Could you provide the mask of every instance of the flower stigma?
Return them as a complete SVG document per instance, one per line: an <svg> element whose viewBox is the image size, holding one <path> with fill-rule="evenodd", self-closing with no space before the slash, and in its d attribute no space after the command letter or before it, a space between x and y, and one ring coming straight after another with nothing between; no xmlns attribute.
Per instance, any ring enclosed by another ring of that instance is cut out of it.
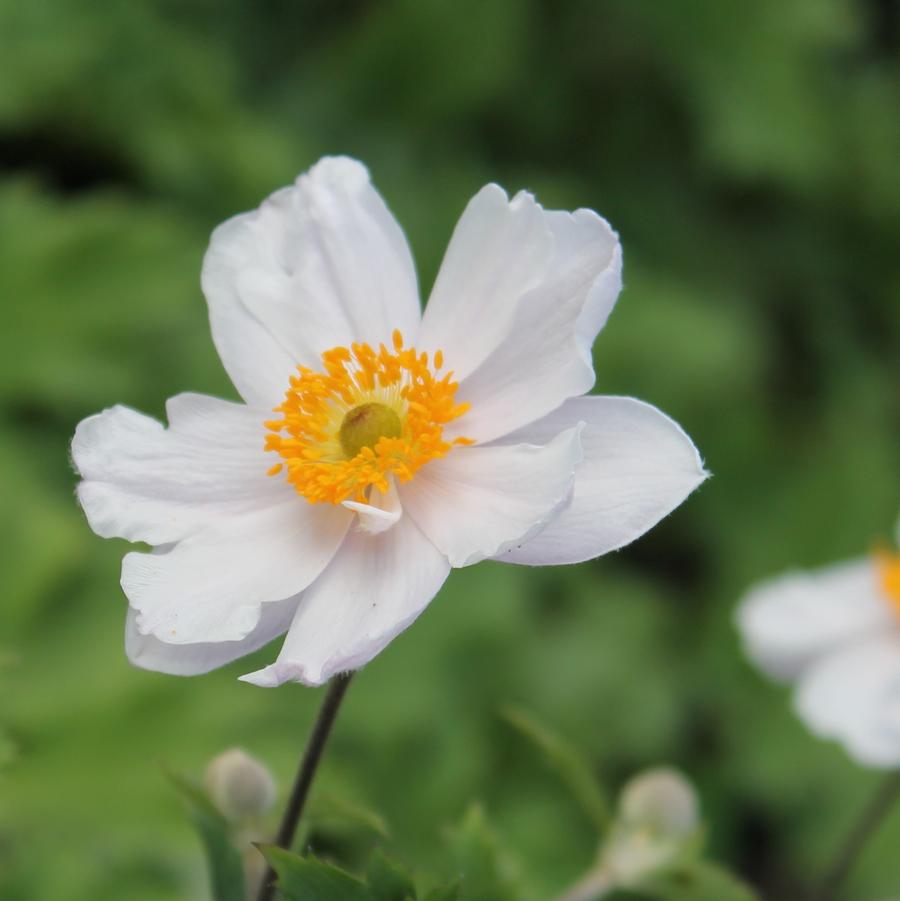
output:
<svg viewBox="0 0 900 901"><path fill-rule="evenodd" d="M895 613L900 617L900 554L883 549L875 551L875 560L880 586Z"/></svg>
<svg viewBox="0 0 900 901"><path fill-rule="evenodd" d="M332 348L323 353L321 372L301 365L291 377L282 403L273 411L281 417L266 422L265 450L277 453L282 459L268 470L271 476L286 470L287 481L311 503L353 501L366 502L371 487L387 493L391 476L407 483L425 463L444 456L456 446L474 443L469 438L444 439L443 426L466 413L470 405L454 401L458 386L449 370L439 378L437 372L443 368L443 352L437 351L430 362L428 354L405 346L401 332L394 330L391 350L382 343L377 351L364 342Z"/></svg>

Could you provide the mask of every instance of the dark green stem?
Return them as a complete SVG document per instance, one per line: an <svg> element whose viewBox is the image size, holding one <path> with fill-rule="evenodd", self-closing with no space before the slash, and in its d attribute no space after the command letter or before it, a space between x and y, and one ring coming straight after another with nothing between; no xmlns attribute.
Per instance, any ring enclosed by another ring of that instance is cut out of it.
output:
<svg viewBox="0 0 900 901"><path fill-rule="evenodd" d="M352 672L335 676L329 684L297 773L296 779L275 842L277 846L287 850L291 847L316 770L346 690L353 675ZM276 875L270 865L266 870L256 901L271 901L275 893Z"/></svg>

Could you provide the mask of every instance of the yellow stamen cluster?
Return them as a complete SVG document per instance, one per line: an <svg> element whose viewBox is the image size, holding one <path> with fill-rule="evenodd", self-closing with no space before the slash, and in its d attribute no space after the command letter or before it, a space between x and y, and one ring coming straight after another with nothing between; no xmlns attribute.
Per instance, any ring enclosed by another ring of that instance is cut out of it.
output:
<svg viewBox="0 0 900 901"><path fill-rule="evenodd" d="M455 445L472 443L468 438L443 439L443 426L468 410L468 404L457 404L454 399L458 387L449 371L439 379L435 373L443 367L443 354L438 350L430 366L428 354L404 347L401 333L394 330L392 351L382 344L377 351L365 343L331 349L322 354L322 372L298 365L298 374L292 376L283 403L274 410L281 417L267 422L265 449L277 453L283 460L268 471L272 476L286 469L287 481L310 502L365 501L372 486L386 493L390 475L405 483L428 461L445 456Z"/></svg>
<svg viewBox="0 0 900 901"><path fill-rule="evenodd" d="M880 586L896 614L900 617L900 555L886 550L878 550L875 554L876 563L878 571Z"/></svg>

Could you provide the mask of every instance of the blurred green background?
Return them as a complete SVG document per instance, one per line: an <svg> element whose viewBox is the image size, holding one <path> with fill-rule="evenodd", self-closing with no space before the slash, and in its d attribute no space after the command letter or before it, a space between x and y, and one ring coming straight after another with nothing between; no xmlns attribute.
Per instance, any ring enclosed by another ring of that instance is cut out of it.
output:
<svg viewBox="0 0 900 901"><path fill-rule="evenodd" d="M236 743L267 760L285 791L321 693L293 685L267 692L235 681L275 651L204 677L183 679L133 670L124 658L118 568L126 545L93 537L75 503L67 444L79 419L119 401L161 417L166 397L188 389L234 398L210 340L198 269L210 230L223 218L252 206L326 153L345 152L365 160L413 246L426 295L453 224L469 197L486 181L533 190L547 207L595 207L621 231L627 288L595 349L598 392L631 394L656 404L685 425L715 477L650 535L618 554L577 567L536 571L489 564L456 573L420 621L365 670L352 687L318 785L319 792L378 809L389 825L397 853L417 867L441 869L443 829L480 797L502 843L516 849L538 898L571 882L592 858L594 838L588 824L496 711L518 702L583 747L611 787L641 767L671 761L696 780L709 821L712 853L776 898L794 899L825 862L877 780L833 746L811 738L791 713L787 692L767 683L743 661L731 621L735 604L748 583L795 564L814 565L857 554L891 531L900 496L900 413L897 390L900 335L900 28L896 0L760 0L752 4L705 0L495 0L133 1L5 0L0 1L0 499L0 896L12 899L179 899L205 895L200 848L158 764L200 773L209 757ZM842 896L855 901L900 895L900 810L870 846Z"/></svg>

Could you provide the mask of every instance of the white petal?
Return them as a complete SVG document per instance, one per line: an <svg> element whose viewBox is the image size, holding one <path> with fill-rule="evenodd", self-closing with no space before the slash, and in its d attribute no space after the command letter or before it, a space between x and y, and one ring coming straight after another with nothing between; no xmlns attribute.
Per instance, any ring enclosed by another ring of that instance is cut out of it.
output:
<svg viewBox="0 0 900 901"><path fill-rule="evenodd" d="M846 643L891 627L892 616L888 601L881 595L874 561L866 558L813 571L791 572L753 588L737 608L736 619L747 653L757 664L774 678L793 679L816 658Z"/></svg>
<svg viewBox="0 0 900 901"><path fill-rule="evenodd" d="M297 597L263 605L259 623L244 639L214 643L168 644L151 635L142 635L137 627L137 612L129 606L125 629L125 646L126 654L131 663L140 668L174 675L190 676L202 674L227 664L257 650L286 631L296 610Z"/></svg>
<svg viewBox="0 0 900 901"><path fill-rule="evenodd" d="M413 622L436 594L451 570L446 560L419 530L409 516L403 516L394 528L377 535L352 530L332 563L321 576L304 594L277 661L262 670L243 676L241 680L265 687L274 687L289 680L311 685L320 685L336 673L356 669L364 665Z"/></svg>
<svg viewBox="0 0 900 901"><path fill-rule="evenodd" d="M126 407L117 406L81 421L72 443L73 462L84 479L77 493L93 530L100 535L158 544L175 541L224 516L258 508L290 497L294 491L281 479L266 477L273 460L263 450L265 413L237 404L195 394L182 394L167 401L168 426Z"/></svg>
<svg viewBox="0 0 900 901"><path fill-rule="evenodd" d="M312 505L296 496L274 507L225 518L173 546L149 554L132 552L123 559L122 587L138 614L138 630L171 644L243 640L258 626L263 603L283 600L301 592L316 579L335 554L353 518L345 509L324 504Z"/></svg>
<svg viewBox="0 0 900 901"><path fill-rule="evenodd" d="M270 407L280 401L296 363L318 368L321 351L353 341L390 344L392 329L400 329L410 341L419 328L420 314L415 272L404 234L371 184L364 165L346 158L325 158L288 188L276 192L255 211L234 217L215 229L203 264L202 283L209 306L213 337L224 364L237 389L248 402Z"/></svg>
<svg viewBox="0 0 900 901"><path fill-rule="evenodd" d="M482 443L507 434L556 410L566 399L585 393L595 382L590 348L597 331L606 321L621 288L621 249L616 235L603 219L587 209L569 213L553 211L543 214L554 238L554 253L539 284L522 297L499 345L475 371L461 380L456 400L472 404L468 413L448 426L448 436L467 436ZM456 363L449 351L444 352L448 369L456 370ZM480 327L478 320L467 324L474 335Z"/></svg>
<svg viewBox="0 0 900 901"><path fill-rule="evenodd" d="M427 463L400 491L405 510L454 567L467 566L522 544L548 526L570 500L576 467L582 458L579 425L560 434L544 445L528 444L457 448L444 458Z"/></svg>
<svg viewBox="0 0 900 901"><path fill-rule="evenodd" d="M399 520L402 514L402 506L393 477L389 477L388 491L384 494L376 488L372 488L370 495L369 503L363 503L352 501L342 501L342 506L358 514L359 529L374 534L388 530Z"/></svg>
<svg viewBox="0 0 900 901"><path fill-rule="evenodd" d="M503 443L518 441L541 442L580 421L586 424L581 436L584 458L576 473L572 502L553 523L523 547L495 558L527 565L550 565L581 562L615 550L638 538L678 506L706 477L700 457L690 439L675 422L650 405L630 398L590 396L569 400L557 411L503 439Z"/></svg>
<svg viewBox="0 0 900 901"><path fill-rule="evenodd" d="M494 183L485 187L469 202L454 231L424 313L420 335L416 342L417 349L432 352L441 348L457 379L463 378L477 368L502 341L509 329L509 324L522 297L544 277L554 246L553 236L545 220L545 213L530 194L521 192L510 202L505 191Z"/></svg>
<svg viewBox="0 0 900 901"><path fill-rule="evenodd" d="M895 623L881 635L854 642L817 660L801 678L796 698L797 711L812 731L821 736L839 740L851 756L863 765L877 767L900 767L900 627Z"/></svg>

